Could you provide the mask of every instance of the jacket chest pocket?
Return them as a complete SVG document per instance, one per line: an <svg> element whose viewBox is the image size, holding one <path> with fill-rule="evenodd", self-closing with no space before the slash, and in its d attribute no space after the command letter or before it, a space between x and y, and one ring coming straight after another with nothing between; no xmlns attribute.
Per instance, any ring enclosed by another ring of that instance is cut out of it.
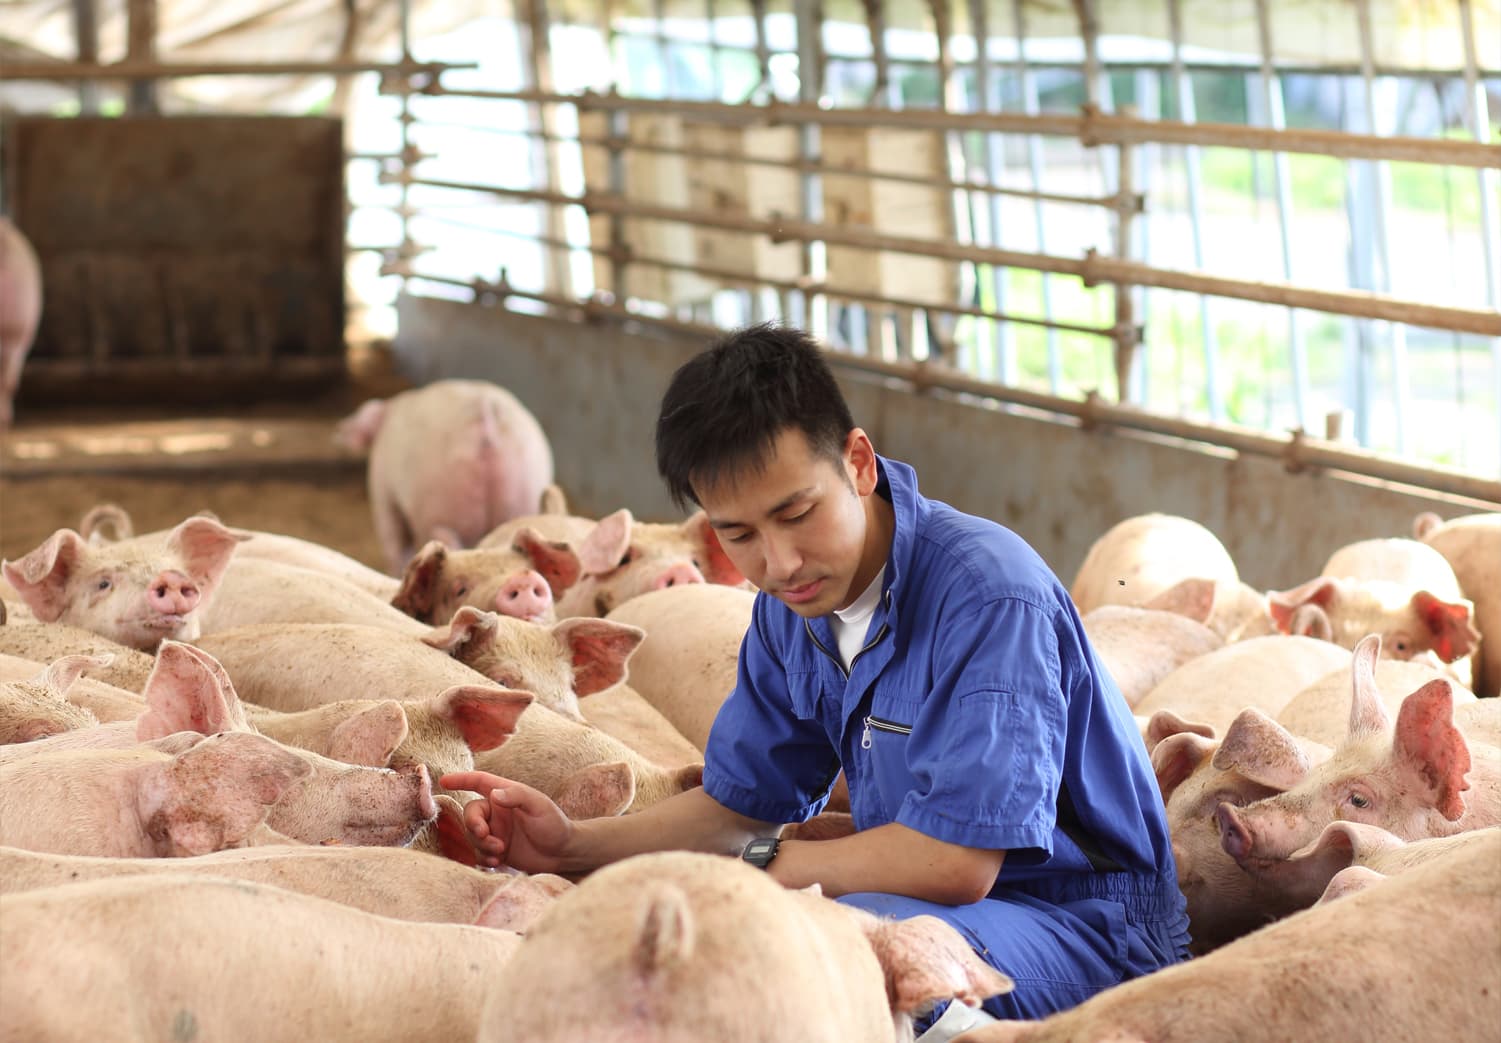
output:
<svg viewBox="0 0 1501 1043"><path fill-rule="evenodd" d="M866 791L861 802L873 816L883 821L893 821L915 781L909 766L913 726L917 711L917 706L893 705L878 701L876 706L865 713L859 721L859 756L864 768Z"/></svg>

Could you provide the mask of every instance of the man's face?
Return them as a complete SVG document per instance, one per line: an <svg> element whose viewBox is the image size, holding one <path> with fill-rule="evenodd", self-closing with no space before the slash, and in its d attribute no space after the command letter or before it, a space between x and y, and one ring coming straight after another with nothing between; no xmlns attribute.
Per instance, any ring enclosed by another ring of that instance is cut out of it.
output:
<svg viewBox="0 0 1501 1043"><path fill-rule="evenodd" d="M839 462L812 453L804 433L794 428L779 434L762 471L731 474L711 488L695 491L726 554L749 581L805 618L817 617L847 606L860 594L884 562L888 549L871 532L871 499L877 480L876 457L866 434L857 427L848 437Z"/></svg>

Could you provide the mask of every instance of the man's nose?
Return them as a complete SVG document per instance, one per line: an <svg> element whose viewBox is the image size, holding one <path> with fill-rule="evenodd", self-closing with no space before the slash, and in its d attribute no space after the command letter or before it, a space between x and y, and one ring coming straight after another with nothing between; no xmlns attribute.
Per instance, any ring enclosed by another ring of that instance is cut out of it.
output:
<svg viewBox="0 0 1501 1043"><path fill-rule="evenodd" d="M793 542L785 539L767 538L764 545L767 576L774 581L783 582L794 577L801 565L801 556Z"/></svg>

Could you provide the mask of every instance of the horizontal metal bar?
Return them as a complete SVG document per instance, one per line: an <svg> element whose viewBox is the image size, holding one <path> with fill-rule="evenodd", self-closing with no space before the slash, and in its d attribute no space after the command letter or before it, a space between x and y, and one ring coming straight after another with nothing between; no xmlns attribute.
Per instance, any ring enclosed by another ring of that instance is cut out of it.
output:
<svg viewBox="0 0 1501 1043"><path fill-rule="evenodd" d="M1362 75L1362 66L1359 62L1316 65L1295 62L1278 62L1274 67L1278 74L1348 76ZM1464 68L1417 66L1374 65L1375 76L1391 77L1431 78L1437 76L1462 77ZM1180 68L1193 72L1224 72L1240 75L1259 72L1260 62L1184 60ZM1170 72L1176 67L1171 59L1100 60L1103 69L1129 71L1148 69ZM1027 59L1028 68L1069 71L1082 71L1083 55L1076 61ZM825 61L852 64L875 64L874 55L825 50ZM913 58L887 57L886 61L891 67L937 69L937 58ZM715 46L719 51L756 54L755 46L721 42ZM615 29L614 34L620 38L655 38L654 34ZM669 39L674 47L707 47L703 41L684 39ZM977 66L975 60L950 59L956 71ZM1501 69L1480 70L1481 77L1501 76ZM991 62L1004 62L1015 59L991 58Z"/></svg>
<svg viewBox="0 0 1501 1043"><path fill-rule="evenodd" d="M436 76L449 69L473 69L478 63L403 62L384 62L337 59L281 62L122 62L110 64L78 62L22 62L0 64L0 82L15 81L142 80L229 75L341 75L373 72L400 76L421 75Z"/></svg>
<svg viewBox="0 0 1501 1043"><path fill-rule="evenodd" d="M776 102L760 105L734 105L715 102L639 98L595 92L567 95L533 91L510 92L450 89L436 83L424 93L486 99L571 104L586 110L669 113L733 125L817 124L827 126L861 126L1031 134L1077 138L1088 147L1104 144L1186 144L1364 159L1475 167L1501 167L1501 146L1454 139L1370 135L1307 129L1275 129L1220 123L1147 120L1089 109L1077 116L1055 114L1030 116L1019 113L955 113L924 109L832 108Z"/></svg>
<svg viewBox="0 0 1501 1043"><path fill-rule="evenodd" d="M1231 425L1210 425L1149 413L1132 406L1113 403L1091 391L1081 401L997 384L967 376L934 359L917 362L894 363L832 350L826 356L832 364L905 380L919 390L934 388L986 397L1002 403L1020 405L1073 418L1086 428L1109 426L1176 437L1231 449L1241 453L1282 460L1288 471L1333 469L1470 498L1479 504L1501 506L1501 482L1428 464L1415 464L1329 442L1296 432L1286 439ZM716 326L648 315L596 299L573 300L552 295L519 291L504 285L439 277L431 281L469 287L479 296L489 295L501 301L510 295L544 303L595 321L606 317L661 326L707 338L717 338L724 332ZM413 278L430 278L412 271Z"/></svg>
<svg viewBox="0 0 1501 1043"><path fill-rule="evenodd" d="M1156 268L1102 255L1091 249L1080 259L875 234L780 218L762 220L714 211L660 205L602 194L580 196L420 178L401 172L386 179L416 185L488 193L560 205L577 205L592 213L616 214L637 219L662 220L763 235L773 242L816 242L1071 275L1081 279L1087 287L1106 282L1124 286L1155 286L1233 298L1501 337L1501 311L1438 306L1361 291L1312 290L1285 283L1234 280L1199 273Z"/></svg>

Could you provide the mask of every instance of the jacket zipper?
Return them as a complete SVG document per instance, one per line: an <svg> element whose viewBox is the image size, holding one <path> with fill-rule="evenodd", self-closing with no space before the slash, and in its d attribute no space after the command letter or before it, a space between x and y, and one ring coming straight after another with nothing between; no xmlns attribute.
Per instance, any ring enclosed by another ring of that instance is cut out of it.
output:
<svg viewBox="0 0 1501 1043"><path fill-rule="evenodd" d="M865 749L870 749L872 745L872 729L903 735L910 735L913 730L912 726L893 722L867 715L864 719L864 728L861 745Z"/></svg>
<svg viewBox="0 0 1501 1043"><path fill-rule="evenodd" d="M824 646L812 629L810 621L804 618L805 631L816 647L837 666L847 681L855 664L861 656L876 646L889 629L888 623L884 620L874 637L853 656L847 669L841 659ZM889 612L891 593L888 588L883 599Z"/></svg>

